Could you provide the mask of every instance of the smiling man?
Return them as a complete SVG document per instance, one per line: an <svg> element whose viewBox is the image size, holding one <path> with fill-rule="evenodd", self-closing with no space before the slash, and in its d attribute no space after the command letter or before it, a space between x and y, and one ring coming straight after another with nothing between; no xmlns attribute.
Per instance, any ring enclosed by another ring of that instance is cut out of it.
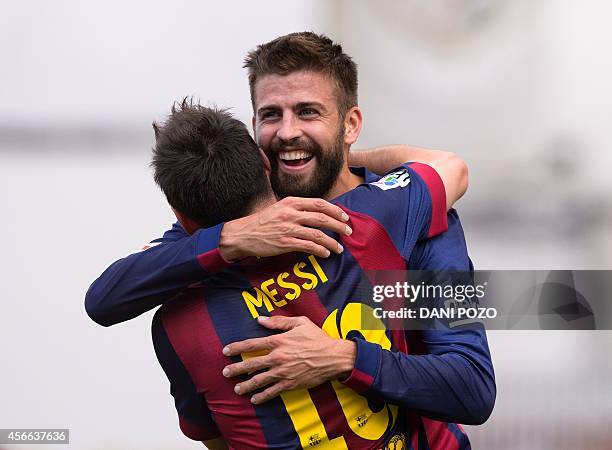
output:
<svg viewBox="0 0 612 450"><path fill-rule="evenodd" d="M382 154L376 151L374 159L369 152L348 153L350 146L355 143L360 133L363 120L357 97L358 85L356 65L340 46L325 37L306 32L286 35L260 46L248 54L244 65L248 70L252 104L254 112L253 125L256 141L269 158L272 170L270 180L275 193L282 198L290 196L334 198L357 186L363 179L361 175L349 169L349 159L354 166L371 164L375 172L383 172L391 160L406 151L405 147L388 148L388 161L380 160ZM457 170L454 164L439 164L430 151L412 148L409 154L416 160L432 164L439 171ZM454 156L440 153L442 159ZM448 194L452 198L458 193L453 191ZM466 183L459 186L465 190ZM454 190L456 186L445 186Z"/></svg>
<svg viewBox="0 0 612 450"><path fill-rule="evenodd" d="M271 178L272 187L280 197L294 196L334 198L359 184L361 178L347 170L345 155L346 146L350 146L357 138L361 125L361 112L355 107L349 112L340 110L329 76L317 72L300 71L286 75L267 75L254 81L255 85L254 96L257 107L254 128L257 142L265 151L270 160L272 169ZM300 101L307 98L312 100L306 102Z"/></svg>

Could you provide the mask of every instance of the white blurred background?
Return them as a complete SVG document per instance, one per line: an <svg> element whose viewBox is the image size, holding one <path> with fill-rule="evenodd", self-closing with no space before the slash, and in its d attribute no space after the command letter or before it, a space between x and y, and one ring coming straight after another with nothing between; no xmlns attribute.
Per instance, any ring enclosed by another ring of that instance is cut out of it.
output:
<svg viewBox="0 0 612 450"><path fill-rule="evenodd" d="M0 187L3 214L0 229L4 242L0 260L4 312L0 315L0 428L70 428L72 449L179 449L202 448L180 435L166 380L152 352L149 329L151 314L105 330L88 320L82 304L87 287L108 264L161 234L174 220L147 167L153 138L150 122L165 117L173 100L193 94L206 103L230 106L239 118L250 124L250 101L242 60L248 50L281 34L308 29L325 33L342 44L360 67L360 102L366 122L357 148L386 143L405 143L456 151L470 164L470 191L458 204L474 265L481 269L612 269L612 191L608 173L612 167L610 122L612 114L611 4L596 1L528 0L266 1L255 3L187 1L79 2L75 0L0 2ZM612 448L612 331L498 331L488 333L498 380L498 397L494 413L485 425L468 429L475 449L519 449Z"/></svg>

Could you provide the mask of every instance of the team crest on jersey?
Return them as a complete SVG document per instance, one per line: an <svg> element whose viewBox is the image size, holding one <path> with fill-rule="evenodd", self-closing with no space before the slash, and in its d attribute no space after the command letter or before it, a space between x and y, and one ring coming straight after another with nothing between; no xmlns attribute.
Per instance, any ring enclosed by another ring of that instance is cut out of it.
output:
<svg viewBox="0 0 612 450"><path fill-rule="evenodd" d="M311 447L319 445L321 442L321 440L318 433L312 434L314 435L309 436L309 446L311 446Z"/></svg>
<svg viewBox="0 0 612 450"><path fill-rule="evenodd" d="M399 187L406 187L410 182L410 175L406 169L402 169L387 175L386 175L379 180L370 184L377 186L383 190L388 190Z"/></svg>
<svg viewBox="0 0 612 450"><path fill-rule="evenodd" d="M367 424L368 420L368 417L364 414L363 414L356 417L356 420L358 427L362 427Z"/></svg>
<svg viewBox="0 0 612 450"><path fill-rule="evenodd" d="M407 449L406 439L402 432L392 437L386 445L382 450L403 450Z"/></svg>

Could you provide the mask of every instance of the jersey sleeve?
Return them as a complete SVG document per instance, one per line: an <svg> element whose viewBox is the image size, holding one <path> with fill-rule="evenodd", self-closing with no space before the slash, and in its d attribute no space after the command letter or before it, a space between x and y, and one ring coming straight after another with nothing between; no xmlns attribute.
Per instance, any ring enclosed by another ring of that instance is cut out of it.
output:
<svg viewBox="0 0 612 450"><path fill-rule="evenodd" d="M384 350L378 345L356 338L357 352L354 370L344 383L359 393L419 411L422 415L438 420L468 424L481 424L487 419L493 408L496 392L494 372L484 328L479 325L453 328L444 327L422 331L419 337L424 347L421 355L407 355L403 353ZM418 244L414 252L411 268L424 270L445 271L472 271L472 265L468 257L462 229L456 212L450 210L448 219L449 229L447 233Z"/></svg>
<svg viewBox="0 0 612 450"><path fill-rule="evenodd" d="M222 257L218 248L222 224L206 229L202 229L189 236L178 223L161 237L153 241L142 251L132 254L113 263L90 286L85 297L85 308L89 316L100 325L109 326L131 319L158 306L174 296L187 286L201 281L225 268L229 265Z"/></svg>
<svg viewBox="0 0 612 450"><path fill-rule="evenodd" d="M370 174L366 174L365 180L370 182L362 185L337 199L339 203L345 205L350 211L360 213L377 222L384 228L403 258L408 259L416 242L438 235L447 230L446 197L443 182L435 170L426 164L416 163L406 163L374 182Z"/></svg>
<svg viewBox="0 0 612 450"><path fill-rule="evenodd" d="M179 426L184 435L193 440L202 441L218 438L221 434L216 425L211 413L203 396L197 392L193 381L173 348L164 328L159 311L155 314L152 324L152 338L156 355L170 383L170 392L173 397L179 420Z"/></svg>
<svg viewBox="0 0 612 450"><path fill-rule="evenodd" d="M175 222L170 230L165 231L162 237L151 241L153 243L157 243L172 242L189 236L187 232L182 227L179 222Z"/></svg>

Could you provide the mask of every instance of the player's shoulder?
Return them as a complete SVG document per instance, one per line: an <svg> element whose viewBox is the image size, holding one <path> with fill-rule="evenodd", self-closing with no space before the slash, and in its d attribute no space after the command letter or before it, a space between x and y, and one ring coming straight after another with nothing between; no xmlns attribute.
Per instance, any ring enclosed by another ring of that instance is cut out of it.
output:
<svg viewBox="0 0 612 450"><path fill-rule="evenodd" d="M160 306L156 311L154 315L153 321L163 325L163 323L172 320L179 320L188 321L190 317L190 312L200 304L204 298L204 288L200 283L189 287L180 292L180 293Z"/></svg>
<svg viewBox="0 0 612 450"><path fill-rule="evenodd" d="M197 328L196 324L198 309L202 305L203 299L203 288L199 286L185 289L179 294L166 302L155 311L151 326L151 331L154 347L159 358L173 357L171 355L188 347L184 342L193 341L197 338L196 332Z"/></svg>
<svg viewBox="0 0 612 450"><path fill-rule="evenodd" d="M407 199L423 191L424 182L418 173L414 171L412 167L413 163L407 163L399 166L382 176L378 175L366 170L363 173L363 182L356 187L333 200L333 202L345 206L350 209L355 209L366 213L382 207L387 208L389 204L394 202L399 199Z"/></svg>
<svg viewBox="0 0 612 450"><path fill-rule="evenodd" d="M410 184L411 180L411 169L407 166L399 166L378 179L370 182L369 185L377 188L383 191L388 191L393 189L404 188Z"/></svg>

